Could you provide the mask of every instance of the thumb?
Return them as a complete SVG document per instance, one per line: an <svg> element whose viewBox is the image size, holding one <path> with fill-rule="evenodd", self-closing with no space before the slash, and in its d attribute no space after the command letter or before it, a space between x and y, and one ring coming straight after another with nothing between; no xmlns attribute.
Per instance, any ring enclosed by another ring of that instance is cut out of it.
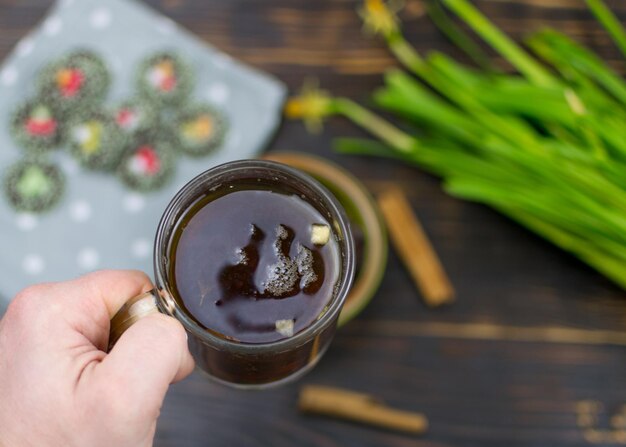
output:
<svg viewBox="0 0 626 447"><path fill-rule="evenodd" d="M191 373L195 365L187 346L187 337L183 326L173 318L159 313L155 313L142 318L125 331L112 350L99 364L95 373L111 385L119 396L123 396L132 407L140 406L147 410L158 410L161 405L170 384L182 379Z"/></svg>

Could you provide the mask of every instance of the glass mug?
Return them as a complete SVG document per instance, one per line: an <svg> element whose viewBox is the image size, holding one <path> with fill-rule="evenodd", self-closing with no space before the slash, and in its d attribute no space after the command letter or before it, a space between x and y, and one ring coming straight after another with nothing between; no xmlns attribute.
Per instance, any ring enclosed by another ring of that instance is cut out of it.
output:
<svg viewBox="0 0 626 447"><path fill-rule="evenodd" d="M353 238L345 212L334 196L324 187L311 177L298 170L276 162L261 160L241 160L223 164L205 171L186 184L173 198L162 215L156 234L154 249L154 289L129 300L111 320L109 350L125 330L142 317L157 311L176 318L184 327L188 335L188 345L197 365L213 379L224 384L241 388L263 388L295 379L311 369L323 355L333 337L340 312L353 280L355 267ZM273 342L252 344L230 340L209 331L196 322L178 301L168 278L170 245L179 220L190 207L209 192L213 193L220 188L227 188L234 182L251 179L276 186L281 192L287 190L301 196L327 219L338 245L340 257L338 279L323 311L308 327L288 338Z"/></svg>

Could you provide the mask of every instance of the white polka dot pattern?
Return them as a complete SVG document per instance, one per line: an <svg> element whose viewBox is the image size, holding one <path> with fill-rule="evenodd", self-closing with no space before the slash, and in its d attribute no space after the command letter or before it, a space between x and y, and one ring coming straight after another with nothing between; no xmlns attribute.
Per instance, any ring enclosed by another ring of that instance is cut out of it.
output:
<svg viewBox="0 0 626 447"><path fill-rule="evenodd" d="M78 254L77 259L77 263L79 267L83 270L87 271L94 270L98 266L100 259L99 253L93 248L89 247L81 250Z"/></svg>
<svg viewBox="0 0 626 447"><path fill-rule="evenodd" d="M33 50L35 46L33 39L29 37L28 37L21 40L16 47L16 54L20 57L25 57L29 55Z"/></svg>
<svg viewBox="0 0 626 447"><path fill-rule="evenodd" d="M123 200L123 204L124 210L130 213L137 213L144 209L145 205L145 200L141 194L135 193L131 193L126 195Z"/></svg>
<svg viewBox="0 0 626 447"><path fill-rule="evenodd" d="M5 86L11 86L15 84L19 77L19 74L16 68L12 66L8 66L0 72L0 83Z"/></svg>
<svg viewBox="0 0 626 447"><path fill-rule="evenodd" d="M156 21L156 28L161 34L168 35L174 33L176 30L177 25L171 19L164 17L162 17Z"/></svg>
<svg viewBox="0 0 626 447"><path fill-rule="evenodd" d="M78 200L70 205L70 216L73 221L81 223L81 222L85 222L90 219L92 212L92 207L87 201L83 200Z"/></svg>
<svg viewBox="0 0 626 447"><path fill-rule="evenodd" d="M112 18L111 13L108 9L104 8L98 8L92 12L89 19L91 26L95 29L101 30L107 28L111 23Z"/></svg>
<svg viewBox="0 0 626 447"><path fill-rule="evenodd" d="M152 250L152 245L147 239L138 239L134 241L131 245L131 253L133 257L138 258L145 258L149 256Z"/></svg>
<svg viewBox="0 0 626 447"><path fill-rule="evenodd" d="M15 221L18 228L23 231L30 231L34 229L38 226L39 221L36 215L29 213L19 213L16 217Z"/></svg>
<svg viewBox="0 0 626 447"><path fill-rule="evenodd" d="M209 88L207 94L207 98L212 102L218 105L224 104L228 99L230 95L230 91L226 84L220 83L213 83Z"/></svg>
<svg viewBox="0 0 626 447"><path fill-rule="evenodd" d="M30 275L37 275L43 272L45 268L45 263L43 259L40 255L36 254L29 254L24 258L22 263L22 267L25 272Z"/></svg>
<svg viewBox="0 0 626 447"><path fill-rule="evenodd" d="M59 34L63 27L63 24L60 18L53 16L45 21L43 25L43 32L48 36L55 36Z"/></svg>

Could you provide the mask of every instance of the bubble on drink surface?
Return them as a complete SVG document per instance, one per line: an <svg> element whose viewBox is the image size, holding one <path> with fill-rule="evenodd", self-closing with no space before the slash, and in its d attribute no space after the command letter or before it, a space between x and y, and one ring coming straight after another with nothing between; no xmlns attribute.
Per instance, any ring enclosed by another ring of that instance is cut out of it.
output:
<svg viewBox="0 0 626 447"><path fill-rule="evenodd" d="M317 280L317 275L314 270L313 263L314 262L313 255L310 249L298 243L297 250L297 256L296 261L298 269L298 272L301 278L301 288L304 289Z"/></svg>
<svg viewBox="0 0 626 447"><path fill-rule="evenodd" d="M288 232L287 228L283 225L282 224L277 226L276 230L277 242L276 240L277 244L282 240L286 240L288 237Z"/></svg>
<svg viewBox="0 0 626 447"><path fill-rule="evenodd" d="M265 285L264 294L270 294L275 297L282 297L291 294L294 290L299 277L298 274L298 266L294 261L284 256L280 256L278 262L270 266L268 273L268 279Z"/></svg>
<svg viewBox="0 0 626 447"><path fill-rule="evenodd" d="M248 256L244 249L240 248L236 250L237 262L238 265L247 265L247 264L249 260Z"/></svg>
<svg viewBox="0 0 626 447"><path fill-rule="evenodd" d="M267 281L264 282L264 294L276 297L284 297L293 294L297 289L297 283L299 279L298 268L297 263L288 256L288 249L284 251L283 242L289 239L289 230L282 224L277 226L275 231L276 239L274 242L275 251L277 258L277 262L268 268Z"/></svg>
<svg viewBox="0 0 626 447"><path fill-rule="evenodd" d="M297 243L296 248L296 254L292 259L289 255L290 247L293 239L293 235L288 227L282 225L278 225L275 230L276 238L274 242L275 252L277 258L277 262L269 267L267 277L267 281L263 282L264 294L273 296L279 298L293 295L301 290L306 288L319 279L314 269L314 257L312 251L301 243Z"/></svg>

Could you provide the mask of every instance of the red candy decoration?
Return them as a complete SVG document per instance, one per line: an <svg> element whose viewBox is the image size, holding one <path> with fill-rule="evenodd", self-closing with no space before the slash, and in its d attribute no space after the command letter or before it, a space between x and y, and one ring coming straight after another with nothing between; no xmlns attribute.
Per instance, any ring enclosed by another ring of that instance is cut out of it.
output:
<svg viewBox="0 0 626 447"><path fill-rule="evenodd" d="M84 74L78 69L64 69L60 71L57 75L57 83L62 95L67 98L75 96L80 90L84 82Z"/></svg>
<svg viewBox="0 0 626 447"><path fill-rule="evenodd" d="M25 124L26 131L32 135L41 136L48 136L53 135L56 130L57 126L56 121L50 118L46 119L40 119L30 117L32 118L28 118Z"/></svg>
<svg viewBox="0 0 626 447"><path fill-rule="evenodd" d="M118 115L117 113L116 120L117 124L121 126L121 127L125 127L129 125L134 117L134 113L129 109L128 108L124 108L124 109L119 110Z"/></svg>
<svg viewBox="0 0 626 447"><path fill-rule="evenodd" d="M161 162L156 152L152 147L146 145L139 148L136 153L135 158L140 164L144 172L151 175L158 173L161 167Z"/></svg>
<svg viewBox="0 0 626 447"><path fill-rule="evenodd" d="M172 91L176 86L176 78L173 76L168 76L170 77L165 77L161 82L160 86L162 91L168 92Z"/></svg>

